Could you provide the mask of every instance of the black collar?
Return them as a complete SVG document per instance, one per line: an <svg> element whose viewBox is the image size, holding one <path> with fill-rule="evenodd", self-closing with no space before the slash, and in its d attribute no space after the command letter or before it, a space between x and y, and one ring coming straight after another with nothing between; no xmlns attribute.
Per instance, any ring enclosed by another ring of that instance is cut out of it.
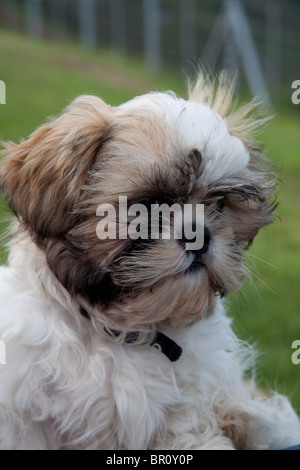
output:
<svg viewBox="0 0 300 470"><path fill-rule="evenodd" d="M171 362L175 362L181 357L182 353L182 349L177 343L167 336L161 332L157 331L154 337L150 343L146 343L150 346L162 352ZM138 341L139 335L138 331L127 332L124 341L127 344L132 344ZM110 336L118 337L122 333L117 330L109 330L104 327L104 331ZM80 306L80 313L86 318L90 319L91 317L87 310Z"/></svg>

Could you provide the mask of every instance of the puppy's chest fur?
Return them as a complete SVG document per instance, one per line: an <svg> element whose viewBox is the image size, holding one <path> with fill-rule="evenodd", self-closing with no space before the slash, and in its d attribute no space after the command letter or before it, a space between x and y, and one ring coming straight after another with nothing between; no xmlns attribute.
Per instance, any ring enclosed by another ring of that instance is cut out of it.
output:
<svg viewBox="0 0 300 470"><path fill-rule="evenodd" d="M240 398L240 394L248 395L248 391L242 387L242 378L245 365L239 361L240 344L231 330L230 321L226 316L221 301L217 302L214 315L184 329L156 326L183 349L182 356L173 363L161 352L146 344L120 344L102 331L97 332L91 321L78 314L73 318L62 292L58 293L43 259L36 256L38 250L27 240L22 240L11 252L11 268L2 268L0 275L0 288L3 307L0 324L1 329L15 335L14 325L18 325L23 340L16 349L13 340L7 349L7 360L16 372L14 381L10 373L8 392L14 397L14 388L24 375L22 389L24 398L14 405L20 414L30 412L34 419L43 416L46 434L56 436L50 447L58 448L127 449L168 448L183 448L182 436L186 434L189 440L188 446L196 448L209 441L212 436L232 433L236 420L241 423L240 412L234 405ZM196 428L192 436L187 428ZM24 257L32 261L26 264ZM230 406L221 406L228 402Z"/></svg>
<svg viewBox="0 0 300 470"><path fill-rule="evenodd" d="M179 332L167 331L183 348L182 357L173 364L160 352L155 350L149 345L117 344L94 333L83 346L81 367L76 366L78 351L74 350L73 345L67 350L65 344L61 344L60 364L56 364L56 370L61 369L61 377L65 377L65 386L62 378L58 378L55 388L61 390L53 395L51 408L55 409L56 426L64 431L61 436L62 445L68 447L129 449L172 448L172 438L176 442L187 423L197 422L198 434L198 446L201 442L201 434L208 435L232 433L235 423L234 410L230 418L230 426L226 421L227 417L221 411L221 405L238 392L236 383L241 378L232 351L235 347L227 319L221 313L210 319ZM77 333L69 333L74 335L73 344L79 341ZM225 346L224 331L227 331L227 352ZM218 329L222 330L222 339L218 340Z"/></svg>

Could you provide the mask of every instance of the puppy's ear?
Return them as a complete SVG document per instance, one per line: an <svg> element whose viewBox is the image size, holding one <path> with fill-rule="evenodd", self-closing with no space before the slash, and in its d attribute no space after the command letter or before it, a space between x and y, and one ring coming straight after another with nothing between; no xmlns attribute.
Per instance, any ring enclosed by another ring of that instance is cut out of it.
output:
<svg viewBox="0 0 300 470"><path fill-rule="evenodd" d="M5 150L1 152L4 157L0 169L1 186L4 194L14 211L21 216L22 221L39 237L59 237L67 230L71 228L75 221L74 209L79 201L82 193L82 188L86 181L88 171L97 159L100 153L101 148L107 139L108 131L113 116L111 108L100 99L92 96L81 96L71 103L61 116L37 129L26 141L22 141L19 145L9 142L4 144Z"/></svg>

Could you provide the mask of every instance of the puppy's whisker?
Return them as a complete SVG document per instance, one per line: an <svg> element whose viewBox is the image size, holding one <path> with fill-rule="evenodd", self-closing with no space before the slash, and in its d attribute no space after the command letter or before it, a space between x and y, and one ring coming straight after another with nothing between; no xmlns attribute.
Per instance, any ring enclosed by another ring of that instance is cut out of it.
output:
<svg viewBox="0 0 300 470"><path fill-rule="evenodd" d="M250 270L249 268L250 277L252 285L257 289L255 284L253 280L253 276L255 278L262 284L271 292L275 294L276 293L264 280L261 275L258 274L256 265L254 265L256 272L253 271L255 270ZM246 268L247 270L247 267Z"/></svg>
<svg viewBox="0 0 300 470"><path fill-rule="evenodd" d="M269 262L261 258L256 256L251 253L247 252L245 255L246 258L253 258L260 261L261 262L275 269L279 269L278 266L276 266Z"/></svg>

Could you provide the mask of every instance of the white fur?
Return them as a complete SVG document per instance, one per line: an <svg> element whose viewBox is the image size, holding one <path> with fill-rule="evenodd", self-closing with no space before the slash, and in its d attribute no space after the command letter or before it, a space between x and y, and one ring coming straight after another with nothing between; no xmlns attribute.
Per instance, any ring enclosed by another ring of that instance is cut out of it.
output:
<svg viewBox="0 0 300 470"><path fill-rule="evenodd" d="M240 139L234 136L230 135L226 122L218 113L214 111L206 104L189 101L177 97L171 92L167 93L154 93L137 97L119 107L121 111L133 110L142 112L143 108L148 110L151 109L157 114L160 121L164 119L165 125L169 125L178 139L182 148L186 147L188 153L192 148L196 148L203 154L205 154L205 166L201 175L202 181L216 181L226 176L234 175L248 166L250 158L249 153Z"/></svg>
<svg viewBox="0 0 300 470"><path fill-rule="evenodd" d="M67 293L57 289L55 281L44 260L43 255L31 241L24 236L15 243L10 256L10 266L0 268L0 337L6 343L7 363L0 366L0 448L5 449L51 449L70 448L116 449L234 449L234 444L219 428L221 415L241 415L247 431L247 449L273 448L277 449L300 442L300 428L298 420L287 399L275 394L268 399L256 396L253 380L245 384L243 376L251 361L252 353L234 335L223 307L219 301L214 315L182 330L168 329L162 330L183 347L183 356L173 364L161 353L147 345L119 344L95 329L90 321L78 315L77 306L72 303Z"/></svg>

